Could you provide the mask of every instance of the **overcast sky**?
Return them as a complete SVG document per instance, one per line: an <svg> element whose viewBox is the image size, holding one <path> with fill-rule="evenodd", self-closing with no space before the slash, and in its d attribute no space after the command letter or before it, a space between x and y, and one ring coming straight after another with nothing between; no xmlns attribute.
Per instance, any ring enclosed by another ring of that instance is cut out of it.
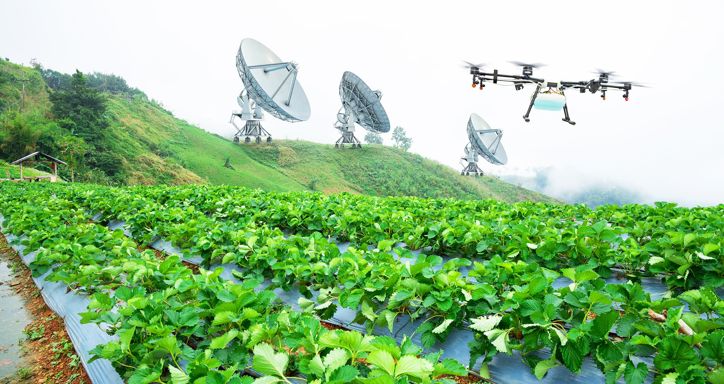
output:
<svg viewBox="0 0 724 384"><path fill-rule="evenodd" d="M614 185L635 190L649 200L669 200L688 205L724 202L724 124L721 119L724 88L724 22L724 2L719 0L682 2L664 1L453 1L443 2L399 1L195 1L59 1L3 0L0 4L0 56L25 64L35 58L47 67L62 71L95 71L118 74L179 116L210 131L230 137L235 130L227 123L241 85L234 63L240 39L251 36L273 49L282 59L296 61L300 67L299 79L311 102L312 116L307 122L285 123L267 115L264 125L275 137L333 143L339 136L333 125L339 105L338 84L344 70L354 71L373 88L383 91L382 100L393 126L402 125L414 140L411 150L456 168L467 140L464 127L471 112L479 113L492 127L502 129L509 162L506 166L481 165L486 172L498 174L527 172L543 168L551 169L552 190L567 192L591 185ZM559 112L533 111L530 124L522 120L532 87L516 93L511 87L487 86L483 92L471 89L468 72L459 66L461 60L483 62L501 70L517 72L508 60L536 61L548 64L535 74L551 80L589 80L595 67L614 70L624 79L648 83L652 88L634 90L628 103L615 93L604 102L597 95L570 93L567 100L576 127L562 122Z"/></svg>

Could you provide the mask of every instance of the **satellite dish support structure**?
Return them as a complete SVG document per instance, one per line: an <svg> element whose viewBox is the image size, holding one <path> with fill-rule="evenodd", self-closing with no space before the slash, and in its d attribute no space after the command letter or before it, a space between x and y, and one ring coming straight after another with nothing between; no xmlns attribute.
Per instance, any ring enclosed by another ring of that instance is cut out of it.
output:
<svg viewBox="0 0 724 384"><path fill-rule="evenodd" d="M471 175L476 176L480 176L484 175L484 173L477 163L478 161L478 153L469 143L464 147L465 157L461 158L461 163L464 167L460 174L466 176ZM465 164L462 163L465 162Z"/></svg>
<svg viewBox="0 0 724 384"><path fill-rule="evenodd" d="M357 122L357 118L355 114L352 110L346 111L344 107L342 107L337 114L337 121L334 127L341 131L342 135L335 143L335 147L344 147L345 144L351 144L352 148L361 148L361 143L354 134L355 130L355 125Z"/></svg>
<svg viewBox="0 0 724 384"><path fill-rule="evenodd" d="M242 110L232 112L230 122L235 128L237 132L234 136L234 142L237 143L243 139L245 143L250 143L253 136L257 144L262 141L262 137L266 137L267 143L272 141L271 135L265 130L261 124L263 117L263 110L259 105L249 98L245 88L236 99ZM236 122L237 119L245 123L240 127Z"/></svg>

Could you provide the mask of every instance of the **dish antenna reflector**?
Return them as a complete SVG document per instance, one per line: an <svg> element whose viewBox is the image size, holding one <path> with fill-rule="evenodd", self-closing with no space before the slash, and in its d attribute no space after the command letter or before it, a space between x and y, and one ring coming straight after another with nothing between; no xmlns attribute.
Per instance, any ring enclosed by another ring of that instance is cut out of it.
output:
<svg viewBox="0 0 724 384"><path fill-rule="evenodd" d="M501 143L503 132L498 129L492 129L487 122L478 115L473 112L468 121L467 130L469 141L465 148L465 157L461 159L467 163L461 173L463 175L473 175L478 176L484 174L477 164L478 156L481 156L489 162L496 165L503 165L507 163L507 155Z"/></svg>
<svg viewBox="0 0 724 384"><path fill-rule="evenodd" d="M260 122L263 118L263 110L277 118L285 121L294 122L304 121L309 119L311 113L307 97L297 79L298 65L290 61L283 61L266 46L254 39L247 38L242 40L236 58L236 66L244 87L237 100L242 110L232 112L231 122L237 130L233 140L238 143L243 136L245 142L249 143L253 136L258 144L265 136L267 142L271 142L271 135L262 127ZM235 118L246 122L241 129L235 122Z"/></svg>
<svg viewBox="0 0 724 384"><path fill-rule="evenodd" d="M382 94L380 91L374 91L356 75L351 72L347 71L343 74L340 84L339 89L342 106L337 115L337 122L334 124L335 128L341 131L342 137L336 141L335 147L344 147L344 144L351 144L352 148L361 148L361 142L354 136L355 124L358 124L369 131L377 133L385 133L390 131L390 123L387 115L380 101Z"/></svg>

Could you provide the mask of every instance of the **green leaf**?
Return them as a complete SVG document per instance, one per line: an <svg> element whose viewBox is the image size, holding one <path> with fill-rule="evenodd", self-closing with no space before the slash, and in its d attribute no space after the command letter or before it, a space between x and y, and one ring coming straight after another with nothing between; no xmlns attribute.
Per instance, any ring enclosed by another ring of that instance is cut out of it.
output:
<svg viewBox="0 0 724 384"><path fill-rule="evenodd" d="M236 320L236 315L234 312L230 311L223 311L218 313L214 316L214 318L212 324L213 325L221 325L230 323Z"/></svg>
<svg viewBox="0 0 724 384"><path fill-rule="evenodd" d="M349 383L354 382L358 375L359 375L359 371L354 367L346 365L335 370L330 376L328 382L331 383Z"/></svg>
<svg viewBox="0 0 724 384"><path fill-rule="evenodd" d="M272 346L266 343L259 343L253 349L253 353L254 353L252 366L254 370L266 375L279 377L283 378L285 373L288 362L288 356L283 352L275 353L275 352Z"/></svg>
<svg viewBox="0 0 724 384"><path fill-rule="evenodd" d="M568 339L565 332L557 328L553 327L553 329L558 337L560 341L562 346L565 346L568 341Z"/></svg>
<svg viewBox="0 0 724 384"><path fill-rule="evenodd" d="M578 343L568 343L560 348L561 355L563 362L567 368L571 371L575 373L580 371L584 355Z"/></svg>
<svg viewBox="0 0 724 384"><path fill-rule="evenodd" d="M342 366L346 364L350 356L346 350L339 348L337 348L330 351L324 358L323 362L327 372L330 373Z"/></svg>
<svg viewBox="0 0 724 384"><path fill-rule="evenodd" d="M165 351L175 356L180 350L177 344L177 338L173 335L169 335L165 337L156 341L156 345Z"/></svg>
<svg viewBox="0 0 724 384"><path fill-rule="evenodd" d="M231 263L236 260L236 255L232 252L227 252L223 257L221 263L223 264L227 264Z"/></svg>
<svg viewBox="0 0 724 384"><path fill-rule="evenodd" d="M648 373L648 368L645 363L642 362L635 366L630 360L626 366L624 373L624 377L627 384L643 384L646 377Z"/></svg>
<svg viewBox="0 0 724 384"><path fill-rule="evenodd" d="M493 329L488 331L484 332L485 335L496 348L500 352L510 354L511 351L508 345L508 334L510 330Z"/></svg>
<svg viewBox="0 0 724 384"><path fill-rule="evenodd" d="M469 327L480 332L486 332L493 329L499 324L503 317L499 315L486 315L488 316L483 316L476 318L471 319L472 323Z"/></svg>
<svg viewBox="0 0 724 384"><path fill-rule="evenodd" d="M455 319L445 319L444 321L432 330L433 333L438 334L439 334L445 331L454 320Z"/></svg>
<svg viewBox="0 0 724 384"><path fill-rule="evenodd" d="M657 256L653 256L649 258L648 263L650 265L652 265L660 263L665 261L665 259L661 257Z"/></svg>
<svg viewBox="0 0 724 384"><path fill-rule="evenodd" d="M434 368L434 376L450 375L461 376L466 376L468 373L467 369L461 363L454 359L448 358L436 364Z"/></svg>
<svg viewBox="0 0 724 384"><path fill-rule="evenodd" d="M389 352L381 350L377 350L369 354L367 359L368 363L386 372L391 376L394 376L395 372L395 364L394 360L392 356Z"/></svg>
<svg viewBox="0 0 724 384"><path fill-rule="evenodd" d="M708 243L703 246L703 253L706 255L708 255L713 252L718 250L720 248L719 245L710 243Z"/></svg>
<svg viewBox="0 0 724 384"><path fill-rule="evenodd" d="M321 377L323 377L325 369L324 364L320 356L317 353L310 361L308 366L310 370L310 372L316 376Z"/></svg>
<svg viewBox="0 0 724 384"><path fill-rule="evenodd" d="M361 314L371 322L375 322L377 318L377 315L372 307L367 301L363 301L361 305Z"/></svg>
<svg viewBox="0 0 724 384"><path fill-rule="evenodd" d="M222 349L226 347L233 339L237 337L239 333L237 329L233 329L220 336L213 339L212 340L209 347L211 349Z"/></svg>
<svg viewBox="0 0 724 384"><path fill-rule="evenodd" d="M434 370L433 364L428 360L409 355L405 355L400 358L396 365L394 377L398 377L403 375L407 375L423 379L431 375Z"/></svg>
<svg viewBox="0 0 724 384"><path fill-rule="evenodd" d="M550 369L558 365L558 363L553 355L550 359L542 360L537 363L534 369L534 373L538 380L542 380L543 378Z"/></svg>
<svg viewBox="0 0 724 384"><path fill-rule="evenodd" d="M395 319L397 315L397 312L390 311L388 310L384 310L383 313L386 322L388 327L388 329L392 334L394 327Z"/></svg>
<svg viewBox="0 0 724 384"><path fill-rule="evenodd" d="M190 380L190 377L183 371L175 367L176 366L169 365L168 368L171 378L171 384L188 384Z"/></svg>
<svg viewBox="0 0 724 384"><path fill-rule="evenodd" d="M607 338L609 332L614 324L619 318L619 313L613 310L596 317L593 322L590 334L598 339L602 339Z"/></svg>
<svg viewBox="0 0 724 384"><path fill-rule="evenodd" d="M119 339L121 350L124 353L128 353L130 350L130 344L133 337L135 331L135 327L130 327L132 328L122 329L118 330L116 334Z"/></svg>
<svg viewBox="0 0 724 384"><path fill-rule="evenodd" d="M679 374L678 372L670 372L662 379L661 384L676 384L677 379ZM713 382L711 383L717 383L713 380L709 380Z"/></svg>
<svg viewBox="0 0 724 384"><path fill-rule="evenodd" d="M684 247L686 247L693 241L697 238L697 235L693 233L687 233L689 234L685 234L683 239L684 243Z"/></svg>
<svg viewBox="0 0 724 384"><path fill-rule="evenodd" d="M692 347L684 341L675 336L667 336L660 344L658 354L655 356L654 361L655 366L661 371L667 371L673 369L680 369L685 370L688 366L697 364L699 360L696 353Z"/></svg>
<svg viewBox="0 0 724 384"><path fill-rule="evenodd" d="M138 367L134 370L132 375L128 378L128 384L148 384L158 380L161 376L161 372L143 364Z"/></svg>

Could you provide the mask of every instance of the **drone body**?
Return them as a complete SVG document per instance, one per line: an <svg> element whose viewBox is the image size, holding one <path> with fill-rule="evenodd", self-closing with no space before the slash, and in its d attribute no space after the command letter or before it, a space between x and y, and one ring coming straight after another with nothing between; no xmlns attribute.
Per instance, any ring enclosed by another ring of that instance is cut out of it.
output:
<svg viewBox="0 0 724 384"><path fill-rule="evenodd" d="M621 91L625 101L629 101L629 93L633 86L644 86L631 82L609 82L609 78L614 73L598 70L598 78L582 81L547 82L541 78L533 77L533 70L543 65L515 62L511 63L522 67L522 73L518 75L504 74L495 69L491 72L483 70L483 64L473 64L466 61L466 65L472 76L472 87L482 90L489 81L495 84L502 83L513 84L517 91L522 90L527 85L535 85L536 89L532 95L528 108L523 117L526 122L530 122L530 113L533 108L550 111L563 111L564 115L562 120L574 126L574 121L570 118L566 99L565 90L576 89L581 93L600 93L602 99L605 100L607 91Z"/></svg>

